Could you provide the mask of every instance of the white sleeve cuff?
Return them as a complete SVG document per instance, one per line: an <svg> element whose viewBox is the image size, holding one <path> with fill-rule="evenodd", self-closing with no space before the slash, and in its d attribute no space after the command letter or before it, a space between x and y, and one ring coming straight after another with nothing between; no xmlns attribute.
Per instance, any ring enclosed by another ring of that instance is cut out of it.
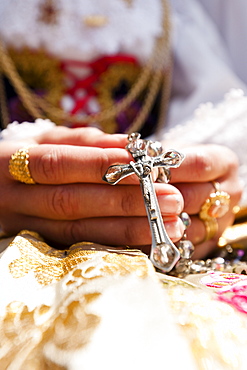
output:
<svg viewBox="0 0 247 370"><path fill-rule="evenodd" d="M15 121L7 126L7 128L0 132L0 140L6 140L4 141L15 140L19 140L28 138L36 136L44 133L50 130L56 126L53 122L48 119L36 119L35 122L24 122L20 124L16 121Z"/></svg>

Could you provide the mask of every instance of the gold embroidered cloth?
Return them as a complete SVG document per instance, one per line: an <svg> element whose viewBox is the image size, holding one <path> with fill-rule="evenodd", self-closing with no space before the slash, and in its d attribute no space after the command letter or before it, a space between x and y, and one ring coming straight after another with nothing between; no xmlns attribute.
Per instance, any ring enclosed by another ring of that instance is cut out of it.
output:
<svg viewBox="0 0 247 370"><path fill-rule="evenodd" d="M166 368L171 366L175 369L243 369L246 362L247 326L246 317L227 304L216 300L214 294L188 282L156 273L147 257L138 250L121 250L89 243L79 243L66 250L55 250L42 241L38 235L25 231L13 239L1 255L0 266L0 368L17 370L68 369L135 369Z"/></svg>

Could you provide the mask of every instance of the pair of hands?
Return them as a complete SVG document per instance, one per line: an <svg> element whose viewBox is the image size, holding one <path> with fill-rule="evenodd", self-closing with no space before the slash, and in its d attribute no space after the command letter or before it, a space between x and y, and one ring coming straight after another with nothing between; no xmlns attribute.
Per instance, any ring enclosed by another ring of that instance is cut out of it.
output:
<svg viewBox="0 0 247 370"><path fill-rule="evenodd" d="M134 158L124 149L127 142L126 135L108 135L95 128L70 129L63 127L57 127L46 133L26 141L0 142L0 223L4 232L13 235L23 229L37 231L49 241L58 243L59 247L81 241L90 241L102 244L140 248L148 253L151 242L151 236L138 179L135 175L127 177L116 186L105 184L102 178L109 166L116 163L128 163ZM187 232L188 238L198 247L195 253L195 258L200 258L207 254L225 228L231 224L234 218L232 209L239 201L242 189L238 176L238 162L234 153L227 148L214 145L203 145L183 149L185 159L179 168L171 171L171 180L169 184L155 183L155 188L166 229L174 243L183 236L184 226L178 216L183 210L190 215L192 223ZM217 237L200 245L205 236L205 226L198 216L201 207L213 189L211 181L219 181L222 190L227 191L231 197L230 210L226 215L218 220L219 230ZM29 168L36 185L27 185L14 180L8 170L9 157L17 150L29 144L39 144L29 149L30 157Z"/></svg>

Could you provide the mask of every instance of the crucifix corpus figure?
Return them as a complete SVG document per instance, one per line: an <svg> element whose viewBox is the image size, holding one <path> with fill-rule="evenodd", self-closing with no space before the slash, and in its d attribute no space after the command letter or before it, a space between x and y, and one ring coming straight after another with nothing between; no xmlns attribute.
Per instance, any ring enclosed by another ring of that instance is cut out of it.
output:
<svg viewBox="0 0 247 370"><path fill-rule="evenodd" d="M124 178L132 174L136 174L139 179L151 231L152 235L152 243L150 255L150 259L155 267L164 272L169 272L176 264L180 257L180 253L169 237L165 229L159 206L153 184L151 173L154 167L158 167L161 171L163 177L169 182L169 168L177 168L182 163L184 156L179 152L172 150L162 153L162 148L160 143L147 140L142 140L140 133L133 133L128 136L128 142L126 148L132 155L135 161L131 161L130 164L124 165L120 164L110 166L102 179L113 186Z"/></svg>

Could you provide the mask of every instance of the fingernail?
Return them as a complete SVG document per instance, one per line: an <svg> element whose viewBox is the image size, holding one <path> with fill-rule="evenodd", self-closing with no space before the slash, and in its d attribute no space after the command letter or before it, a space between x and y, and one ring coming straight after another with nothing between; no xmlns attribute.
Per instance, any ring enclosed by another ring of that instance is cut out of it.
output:
<svg viewBox="0 0 247 370"><path fill-rule="evenodd" d="M183 208L181 197L178 196L180 195L174 194L170 194L166 195L159 195L157 198L159 203L160 209L162 214L180 214L182 211L182 206Z"/></svg>
<svg viewBox="0 0 247 370"><path fill-rule="evenodd" d="M165 223L165 227L168 234L171 239L176 241L182 238L185 229L183 224L182 224L181 220L177 219L179 220L173 221L166 221Z"/></svg>

